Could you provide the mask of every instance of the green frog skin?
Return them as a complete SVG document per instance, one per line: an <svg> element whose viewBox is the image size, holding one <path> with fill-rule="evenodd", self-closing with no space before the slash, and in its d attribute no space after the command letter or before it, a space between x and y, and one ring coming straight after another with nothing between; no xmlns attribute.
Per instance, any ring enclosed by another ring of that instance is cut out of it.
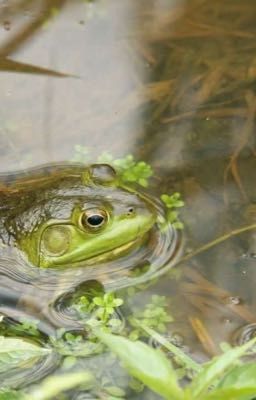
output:
<svg viewBox="0 0 256 400"><path fill-rule="evenodd" d="M114 169L106 164L95 164L88 167L77 166L56 166L49 169L39 169L31 174L23 174L5 178L0 189L1 206L0 211L0 233L3 246L15 249L22 253L31 265L42 269L57 268L72 268L96 264L118 258L141 244L155 223L157 217L156 212L150 200L135 190L121 185Z"/></svg>
<svg viewBox="0 0 256 400"><path fill-rule="evenodd" d="M179 256L182 242L174 228L168 223L163 231L158 223L165 219L165 210L160 201L141 192L134 187L127 187L122 184L113 168L105 164L95 164L88 166L77 164L55 164L19 172L0 175L0 314L16 321L23 318L40 320L42 331L52 334L52 329L65 327L74 329L80 327L80 323L66 305L66 301L80 288L86 291L88 287L100 285L104 291L109 292L144 283L158 277L173 266Z"/></svg>

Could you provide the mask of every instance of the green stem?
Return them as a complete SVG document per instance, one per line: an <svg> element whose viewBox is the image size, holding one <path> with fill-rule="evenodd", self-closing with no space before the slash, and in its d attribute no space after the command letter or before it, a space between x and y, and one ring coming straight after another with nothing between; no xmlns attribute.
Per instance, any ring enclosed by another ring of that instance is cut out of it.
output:
<svg viewBox="0 0 256 400"><path fill-rule="evenodd" d="M192 359L176 346L166 339L161 335L151 328L148 327L142 324L140 324L140 328L142 328L150 337L154 338L157 342L161 344L167 349L173 353L181 361L185 364L186 368L190 369L198 373L202 370L202 367Z"/></svg>

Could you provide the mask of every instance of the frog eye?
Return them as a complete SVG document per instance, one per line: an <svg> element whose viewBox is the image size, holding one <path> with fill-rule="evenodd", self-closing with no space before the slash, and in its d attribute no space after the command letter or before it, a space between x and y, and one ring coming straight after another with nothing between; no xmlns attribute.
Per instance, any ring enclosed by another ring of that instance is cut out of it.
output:
<svg viewBox="0 0 256 400"><path fill-rule="evenodd" d="M80 217L79 224L83 229L97 230L101 228L107 223L109 218L107 213L105 210L101 209L93 208L94 209L89 209L84 211L81 215Z"/></svg>
<svg viewBox="0 0 256 400"><path fill-rule="evenodd" d="M92 181L99 184L110 184L115 181L116 177L116 172L114 168L107 164L94 164L90 166L89 173Z"/></svg>

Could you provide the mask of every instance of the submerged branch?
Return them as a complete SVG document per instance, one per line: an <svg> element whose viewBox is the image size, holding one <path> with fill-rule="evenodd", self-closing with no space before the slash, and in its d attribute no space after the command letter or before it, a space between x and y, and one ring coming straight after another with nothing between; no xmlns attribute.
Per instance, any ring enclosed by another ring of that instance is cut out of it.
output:
<svg viewBox="0 0 256 400"><path fill-rule="evenodd" d="M179 264L185 261L189 260L195 256L214 247L219 244L220 244L229 239L235 236L237 236L245 232L247 232L256 229L256 223L254 224L248 225L244 227L233 230L211 241L191 252L182 257L177 263L178 264Z"/></svg>

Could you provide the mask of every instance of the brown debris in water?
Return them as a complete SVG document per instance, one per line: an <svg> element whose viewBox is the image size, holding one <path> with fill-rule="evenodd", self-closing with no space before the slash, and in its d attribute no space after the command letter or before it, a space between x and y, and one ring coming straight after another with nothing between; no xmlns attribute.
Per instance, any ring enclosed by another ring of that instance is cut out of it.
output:
<svg viewBox="0 0 256 400"><path fill-rule="evenodd" d="M199 318L195 317L190 317L189 320L192 327L195 333L202 345L204 349L209 355L214 356L218 353L216 345L211 337L202 321Z"/></svg>
<svg viewBox="0 0 256 400"><path fill-rule="evenodd" d="M223 314L223 307L226 307L231 310L234 314L238 315L241 319L246 321L252 323L256 321L256 316L246 305L238 303L239 304L226 300L234 297L229 292L215 285L204 277L198 272L190 268L185 268L185 274L186 278L188 278L190 282L183 282L181 286L181 290L186 296L190 303L191 303L202 312L209 314L211 309L218 309L221 314Z"/></svg>

